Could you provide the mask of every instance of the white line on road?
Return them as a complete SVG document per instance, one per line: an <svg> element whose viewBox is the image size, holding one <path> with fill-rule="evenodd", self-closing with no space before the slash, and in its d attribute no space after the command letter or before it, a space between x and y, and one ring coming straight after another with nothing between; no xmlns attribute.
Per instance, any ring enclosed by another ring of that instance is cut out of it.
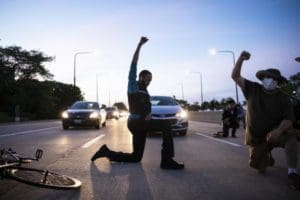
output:
<svg viewBox="0 0 300 200"><path fill-rule="evenodd" d="M11 133L3 135L0 135L0 138L3 137L13 136L18 135L29 133L37 132L42 131L53 129L55 129L60 127L62 126L55 126L57 127L53 127L40 129L33 130L21 132Z"/></svg>
<svg viewBox="0 0 300 200"><path fill-rule="evenodd" d="M194 133L197 135L199 135L213 140L224 143L234 146L239 147L243 146L235 143L234 143L226 141L219 139L209 136L208 136L204 134L198 133Z"/></svg>
<svg viewBox="0 0 300 200"><path fill-rule="evenodd" d="M94 144L95 143L103 137L106 135L104 135L103 134L93 139L81 146L81 148L87 148Z"/></svg>

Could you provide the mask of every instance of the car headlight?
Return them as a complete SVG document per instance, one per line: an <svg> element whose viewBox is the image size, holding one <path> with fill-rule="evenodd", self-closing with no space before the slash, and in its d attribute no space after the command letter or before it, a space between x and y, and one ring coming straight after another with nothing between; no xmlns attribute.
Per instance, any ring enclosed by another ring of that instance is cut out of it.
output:
<svg viewBox="0 0 300 200"><path fill-rule="evenodd" d="M67 119L69 116L67 111L64 111L62 114L62 118Z"/></svg>
<svg viewBox="0 0 300 200"><path fill-rule="evenodd" d="M183 110L182 110L176 114L176 117L187 118L187 112Z"/></svg>
<svg viewBox="0 0 300 200"><path fill-rule="evenodd" d="M99 115L98 112L94 112L90 114L89 118L95 119L96 117L97 119Z"/></svg>

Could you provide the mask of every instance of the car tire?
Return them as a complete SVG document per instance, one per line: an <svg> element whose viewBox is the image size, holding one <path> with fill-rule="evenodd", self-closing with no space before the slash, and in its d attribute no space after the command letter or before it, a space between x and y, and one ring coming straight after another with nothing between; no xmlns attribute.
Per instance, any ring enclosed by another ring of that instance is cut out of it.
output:
<svg viewBox="0 0 300 200"><path fill-rule="evenodd" d="M98 129L100 129L100 124L96 124L95 128Z"/></svg>
<svg viewBox="0 0 300 200"><path fill-rule="evenodd" d="M187 134L187 130L183 131L181 131L180 130L179 135L184 136Z"/></svg>
<svg viewBox="0 0 300 200"><path fill-rule="evenodd" d="M102 127L105 127L106 125L106 121L102 123Z"/></svg>

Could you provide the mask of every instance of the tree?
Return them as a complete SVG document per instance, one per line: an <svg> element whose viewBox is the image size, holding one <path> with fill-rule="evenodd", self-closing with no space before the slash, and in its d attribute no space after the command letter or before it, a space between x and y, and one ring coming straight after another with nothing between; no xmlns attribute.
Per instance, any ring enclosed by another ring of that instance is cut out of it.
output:
<svg viewBox="0 0 300 200"><path fill-rule="evenodd" d="M199 104L199 102L195 102L189 106L189 110L194 111L199 111L201 107Z"/></svg>
<svg viewBox="0 0 300 200"><path fill-rule="evenodd" d="M213 99L209 102L209 108L210 110L214 110L219 108L219 102L217 100Z"/></svg>
<svg viewBox="0 0 300 200"><path fill-rule="evenodd" d="M298 103L300 100L300 72L297 73L293 75L289 77L291 78L288 81L279 87L281 91L289 96L293 102L294 103Z"/></svg>
<svg viewBox="0 0 300 200"><path fill-rule="evenodd" d="M3 69L2 73L8 73L9 77L7 78L16 80L21 79L36 79L40 77L45 79L49 79L54 76L44 67L44 62L50 62L54 60L54 58L45 55L41 52L34 50L29 51L25 50L18 46L11 46L6 48L0 47L0 65Z"/></svg>
<svg viewBox="0 0 300 200"><path fill-rule="evenodd" d="M209 102L205 101L204 101L201 106L201 110L205 110L209 109Z"/></svg>
<svg viewBox="0 0 300 200"><path fill-rule="evenodd" d="M77 100L83 100L81 89L70 84L66 84L49 80L54 76L45 68L44 63L51 62L54 58L45 55L41 52L33 50L30 51L24 50L20 47L16 46L6 47L7 48L0 47L0 111L4 111L9 116L14 116L15 107L18 107L22 118L32 119L55 118L59 116L61 112ZM39 81L42 77L45 81Z"/></svg>

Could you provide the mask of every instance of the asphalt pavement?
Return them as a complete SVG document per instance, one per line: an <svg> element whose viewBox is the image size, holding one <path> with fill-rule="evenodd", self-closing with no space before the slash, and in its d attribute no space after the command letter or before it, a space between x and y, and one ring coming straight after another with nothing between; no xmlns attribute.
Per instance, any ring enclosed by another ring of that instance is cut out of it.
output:
<svg viewBox="0 0 300 200"><path fill-rule="evenodd" d="M91 162L90 158L97 149L103 144L107 144L110 149L131 152L131 136L126 126L126 119L108 120L107 126L99 130L87 128L63 130L60 121L52 121L32 122L13 124L0 124L0 148L6 148L11 147L23 154L33 154L36 148L44 149L44 157L40 162L31 164L35 167L44 168L80 179L83 183L81 189L76 191L72 190L66 191L41 188L6 179L0 179L0 199L93 199L107 199L111 200L128 199L205 199L212 200L234 199L250 199L270 199L279 200L286 199L293 200L300 199L300 191L293 191L287 187L287 172L285 158L283 149L275 149L273 155L276 161L275 166L271 168L263 175L248 167L248 149L243 143L244 136L242 128L237 131L237 138L212 138L213 133L221 130L221 125L217 123L190 121L189 130L187 136L175 136L175 159L185 163L185 169L181 171L159 169L160 160L161 138L159 134L148 136L144 156L141 163L116 163L104 158Z"/></svg>

